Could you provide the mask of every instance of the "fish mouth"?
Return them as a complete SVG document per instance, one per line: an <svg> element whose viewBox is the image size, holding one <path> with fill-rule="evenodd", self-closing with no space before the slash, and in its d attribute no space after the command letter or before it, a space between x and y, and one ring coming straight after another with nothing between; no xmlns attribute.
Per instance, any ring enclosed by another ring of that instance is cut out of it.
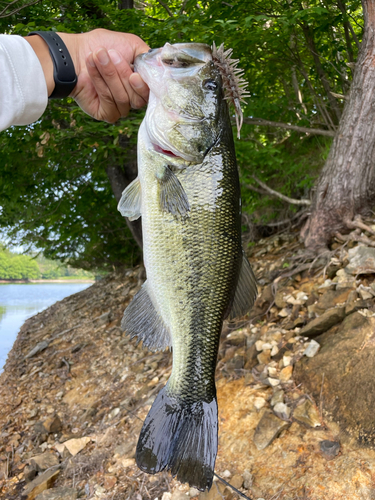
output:
<svg viewBox="0 0 375 500"><path fill-rule="evenodd" d="M182 157L177 155L171 151L170 150L166 150L159 146L159 145L152 143L152 146L155 151L164 155L175 158L179 159L183 159Z"/></svg>

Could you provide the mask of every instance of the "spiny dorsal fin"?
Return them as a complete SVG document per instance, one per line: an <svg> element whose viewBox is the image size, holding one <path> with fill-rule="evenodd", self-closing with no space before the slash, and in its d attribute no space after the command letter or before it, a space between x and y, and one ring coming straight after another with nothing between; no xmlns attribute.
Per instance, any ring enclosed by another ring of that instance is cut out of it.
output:
<svg viewBox="0 0 375 500"><path fill-rule="evenodd" d="M235 113L237 130L237 137L240 138L240 132L243 122L243 114L241 108L241 102L245 102L245 98L249 97L250 95L246 89L248 84L243 77L244 70L237 67L239 60L230 58L234 49L224 50L224 44L221 44L219 48L216 47L215 42L213 42L212 51L212 58L214 63L219 69L223 80L223 84L225 91L225 99L229 100L233 105L235 109Z"/></svg>

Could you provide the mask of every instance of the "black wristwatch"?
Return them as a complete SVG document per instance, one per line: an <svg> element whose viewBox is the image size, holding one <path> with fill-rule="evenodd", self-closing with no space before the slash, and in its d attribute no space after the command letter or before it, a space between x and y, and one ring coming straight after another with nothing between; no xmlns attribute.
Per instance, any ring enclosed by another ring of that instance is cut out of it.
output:
<svg viewBox="0 0 375 500"><path fill-rule="evenodd" d="M72 59L66 46L59 35L55 32L39 31L29 32L28 36L33 35L38 35L43 38L46 43L47 43L54 67L54 73L53 73L55 84L55 89L49 97L49 99L58 98L66 98L72 91L77 83L77 77Z"/></svg>

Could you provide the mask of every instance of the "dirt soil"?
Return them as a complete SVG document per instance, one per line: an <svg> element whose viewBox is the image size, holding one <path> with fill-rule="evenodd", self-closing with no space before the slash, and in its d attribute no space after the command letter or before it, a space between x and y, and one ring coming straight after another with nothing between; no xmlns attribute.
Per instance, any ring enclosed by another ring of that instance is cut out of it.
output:
<svg viewBox="0 0 375 500"><path fill-rule="evenodd" d="M21 329L0 378L0 499L36 498L35 479L53 474L40 489L71 488L72 498L99 498L111 500L179 500L193 498L214 500L239 498L238 494L216 480L210 492L201 493L175 480L167 473L150 476L138 470L134 460L135 447L142 423L157 393L165 384L171 372L171 356L169 352L151 353L127 338L121 330L120 321L124 310L144 280L144 268L139 268L107 277L81 292L67 298L28 320ZM356 243L335 244L327 259L307 259L296 236L287 234L263 240L250 248L249 257L259 282L259 297L251 314L237 322L224 324L216 374L219 410L219 448L215 471L251 499L280 500L375 500L375 452L369 447L361 447L324 414L324 382L319 398L315 399L293 380L293 372L311 343L311 338L299 332L320 314L313 309L327 290L332 290L337 272L347 264L347 250ZM348 287L355 293L361 284L368 290L375 275L357 276ZM327 452L322 442L336 443ZM366 306L371 313L372 303Z"/></svg>

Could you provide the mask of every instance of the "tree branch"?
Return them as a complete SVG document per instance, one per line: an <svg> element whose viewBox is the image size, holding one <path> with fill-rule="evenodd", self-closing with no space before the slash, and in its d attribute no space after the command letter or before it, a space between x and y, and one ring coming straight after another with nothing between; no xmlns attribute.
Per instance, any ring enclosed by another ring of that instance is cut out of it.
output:
<svg viewBox="0 0 375 500"><path fill-rule="evenodd" d="M252 178L266 191L273 196L277 197L287 202L288 203L298 205L305 205L309 206L311 205L311 201L306 199L302 199L300 200L291 198L284 195L274 190L268 186L263 182L253 175Z"/></svg>
<svg viewBox="0 0 375 500"><path fill-rule="evenodd" d="M182 15L188 1L189 0L184 0L180 9L179 14L180 15Z"/></svg>
<svg viewBox="0 0 375 500"><path fill-rule="evenodd" d="M10 6L13 5L19 1L20 0L13 0L13 1L9 3L6 7L5 6L1 12L0 10L0 18L5 18L17 13L23 9L27 7L35 4L41 1L42 0L35 0L21 6L17 8L10 12L6 13L7 9L9 9Z"/></svg>
<svg viewBox="0 0 375 500"><path fill-rule="evenodd" d="M280 122L275 122L267 120L255 118L244 118L244 123L256 125L278 127L286 129L293 130L304 133L334 137L336 132L333 131L303 127L289 124Z"/></svg>
<svg viewBox="0 0 375 500"><path fill-rule="evenodd" d="M170 17L174 17L173 13L172 12L166 3L161 0L157 0L157 1L167 12Z"/></svg>

